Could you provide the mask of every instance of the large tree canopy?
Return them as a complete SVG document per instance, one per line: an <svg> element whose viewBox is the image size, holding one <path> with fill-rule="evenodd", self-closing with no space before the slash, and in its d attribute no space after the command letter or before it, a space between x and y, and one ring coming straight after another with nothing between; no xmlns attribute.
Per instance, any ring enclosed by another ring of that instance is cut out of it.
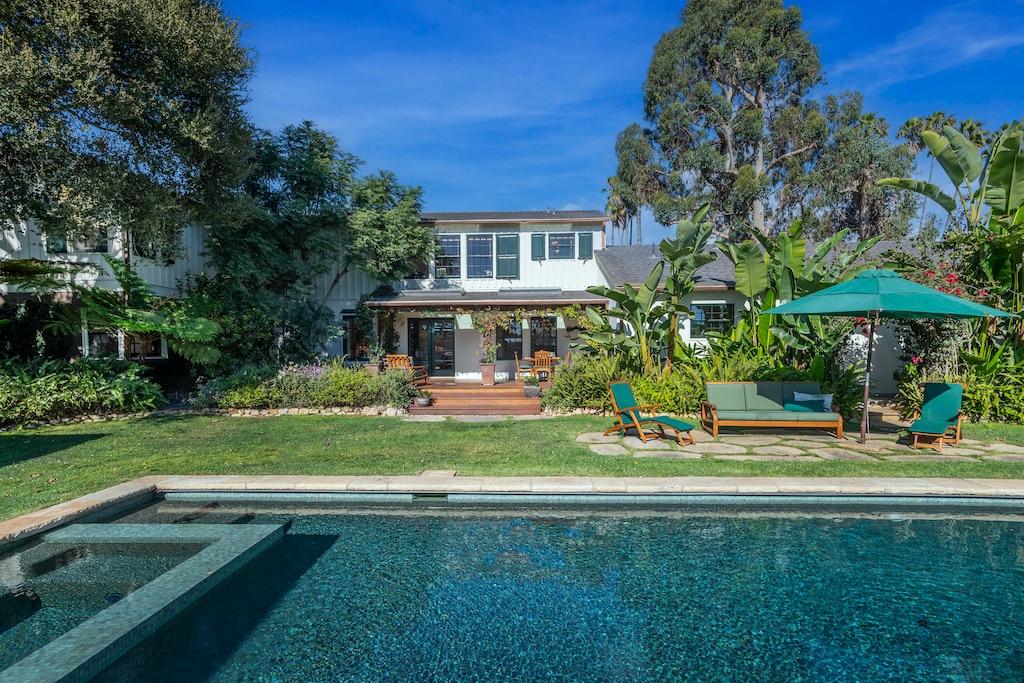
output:
<svg viewBox="0 0 1024 683"><path fill-rule="evenodd" d="M315 298L318 284L333 276L333 288L350 269L358 270L385 284L402 277L430 255L433 242L430 232L418 225L421 188L400 185L394 175L384 171L361 178L356 175L362 161L339 149L337 139L308 122L287 127L279 135L263 134L258 141L253 170L226 220L210 224L207 245L211 260L219 275L218 295L234 300L238 307L254 307L263 311L284 334L286 355L307 356L330 336L333 314L323 305L330 293L322 299Z"/></svg>
<svg viewBox="0 0 1024 683"><path fill-rule="evenodd" d="M629 125L615 142L619 168L611 184L628 204L651 207L657 220L668 225L707 201L716 227L727 232L777 233L796 219L804 219L812 231L856 230L864 237L883 232L899 232L887 224L878 207L892 202L892 194L874 187L875 167L905 168L904 157L892 152L893 145L870 124L863 126L860 117L861 100L855 94L832 99L823 106L807 96L823 79L817 50L802 27L799 7L783 7L782 0L690 0L681 14L681 25L663 35L656 45L644 85L644 116L649 128ZM832 162L843 155L845 168L833 170L822 165L826 156ZM905 226L905 215L896 221Z"/></svg>
<svg viewBox="0 0 1024 683"><path fill-rule="evenodd" d="M175 244L183 223L218 205L226 188L236 184L249 148L248 124L241 110L252 65L251 57L239 42L239 24L223 15L217 3L201 0L7 0L0 4L0 213L4 218L34 219L44 233L90 237L115 225L150 243Z"/></svg>
<svg viewBox="0 0 1024 683"><path fill-rule="evenodd" d="M789 219L793 203L778 198L768 207L768 195L778 196L785 185L798 183L803 157L825 138L827 130L822 115L802 102L807 92L822 79L817 50L801 27L801 14L797 7L782 8L782 0L690 0L681 14L682 24L664 35L657 43L644 86L644 111L665 168L664 186L671 196L693 195L692 203L712 199L714 208L731 222L748 222L761 233Z"/></svg>

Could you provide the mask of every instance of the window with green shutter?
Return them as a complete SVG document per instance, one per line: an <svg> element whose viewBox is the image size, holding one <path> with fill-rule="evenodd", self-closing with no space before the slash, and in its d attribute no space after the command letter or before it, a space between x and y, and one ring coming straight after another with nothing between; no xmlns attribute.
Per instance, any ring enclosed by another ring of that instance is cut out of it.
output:
<svg viewBox="0 0 1024 683"><path fill-rule="evenodd" d="M546 260L546 241L545 234L541 233L537 233L531 235L531 256L532 260Z"/></svg>
<svg viewBox="0 0 1024 683"><path fill-rule="evenodd" d="M593 234L589 232L584 232L579 234L578 258L584 260L593 258Z"/></svg>
<svg viewBox="0 0 1024 683"><path fill-rule="evenodd" d="M519 279L519 234L502 234L496 236L497 258L497 278Z"/></svg>

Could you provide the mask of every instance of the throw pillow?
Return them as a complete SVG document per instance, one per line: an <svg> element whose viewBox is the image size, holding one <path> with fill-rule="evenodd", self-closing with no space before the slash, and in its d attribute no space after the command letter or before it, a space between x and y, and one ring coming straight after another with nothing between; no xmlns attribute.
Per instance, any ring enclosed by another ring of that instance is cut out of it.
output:
<svg viewBox="0 0 1024 683"><path fill-rule="evenodd" d="M799 392L793 392L793 401L796 402L819 400L823 402L824 406L824 412L828 412L832 410L833 394L811 394Z"/></svg>
<svg viewBox="0 0 1024 683"><path fill-rule="evenodd" d="M784 404L784 409L788 411L799 412L825 412L824 407L824 402L820 400L809 400L807 401L800 401L788 402Z"/></svg>

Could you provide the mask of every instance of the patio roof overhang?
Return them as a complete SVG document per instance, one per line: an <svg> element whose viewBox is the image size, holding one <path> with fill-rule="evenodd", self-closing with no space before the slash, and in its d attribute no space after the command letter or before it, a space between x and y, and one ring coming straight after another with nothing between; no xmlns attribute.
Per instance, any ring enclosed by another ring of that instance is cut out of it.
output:
<svg viewBox="0 0 1024 683"><path fill-rule="evenodd" d="M366 306L373 308L406 309L437 308L453 309L474 307L551 308L573 304L598 306L605 307L608 303L609 299L583 291L570 291L555 289L505 289L494 291L466 291L462 289L426 289L422 290L406 290L367 301Z"/></svg>

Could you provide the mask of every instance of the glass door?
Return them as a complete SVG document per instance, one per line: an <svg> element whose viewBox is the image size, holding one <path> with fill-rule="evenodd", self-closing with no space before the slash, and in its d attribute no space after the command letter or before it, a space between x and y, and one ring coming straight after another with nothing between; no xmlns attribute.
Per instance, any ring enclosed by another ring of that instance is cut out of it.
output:
<svg viewBox="0 0 1024 683"><path fill-rule="evenodd" d="M414 365L425 365L430 376L455 376L455 318L420 319L413 318L408 321L410 355L412 356Z"/></svg>

